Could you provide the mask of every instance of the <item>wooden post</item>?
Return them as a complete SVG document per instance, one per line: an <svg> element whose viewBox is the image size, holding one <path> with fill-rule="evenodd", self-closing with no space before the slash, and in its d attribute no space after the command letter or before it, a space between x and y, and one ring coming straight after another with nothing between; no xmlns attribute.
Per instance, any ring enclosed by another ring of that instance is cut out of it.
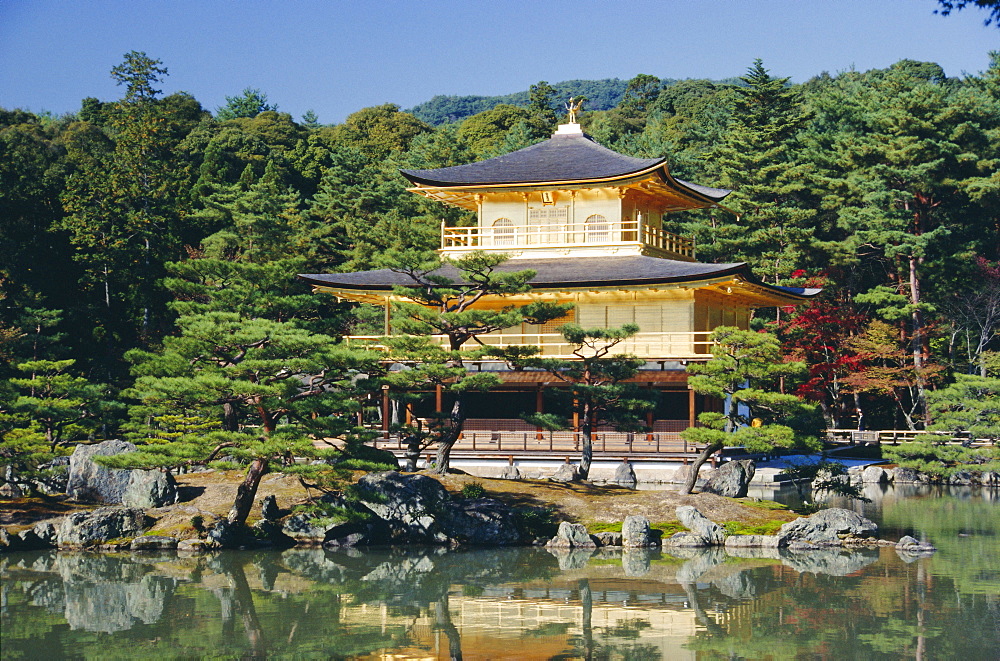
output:
<svg viewBox="0 0 1000 661"><path fill-rule="evenodd" d="M543 387L540 383L536 388L536 396L535 407L538 414L544 413L544 408ZM536 427L536 440L541 440L544 438L543 433L543 429L540 427Z"/></svg>
<svg viewBox="0 0 1000 661"><path fill-rule="evenodd" d="M696 417L696 401L695 392L688 385L688 427L695 427Z"/></svg>
<svg viewBox="0 0 1000 661"><path fill-rule="evenodd" d="M443 409L443 388L441 384L436 384L435 389L435 410L437 413L441 413Z"/></svg>
<svg viewBox="0 0 1000 661"><path fill-rule="evenodd" d="M389 386L385 384L382 388L382 426L383 438L387 439L389 435L390 417L391 412L390 409Z"/></svg>

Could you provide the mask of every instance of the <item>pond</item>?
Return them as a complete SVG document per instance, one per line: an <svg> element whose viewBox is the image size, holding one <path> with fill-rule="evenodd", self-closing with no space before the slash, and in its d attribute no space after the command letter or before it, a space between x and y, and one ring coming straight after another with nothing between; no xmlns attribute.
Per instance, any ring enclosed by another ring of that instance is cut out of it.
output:
<svg viewBox="0 0 1000 661"><path fill-rule="evenodd" d="M882 524L887 538L910 534L932 541L940 550L930 557L901 557L893 548L848 552L831 550L801 554L759 550L737 558L718 550L681 552L637 551L556 553L537 548L461 551L430 549L339 551L304 549L266 552L232 551L206 556L40 552L0 555L0 638L3 659L265 658L282 659L790 659L1000 659L1000 504L997 492L926 490L874 489L864 513Z"/></svg>

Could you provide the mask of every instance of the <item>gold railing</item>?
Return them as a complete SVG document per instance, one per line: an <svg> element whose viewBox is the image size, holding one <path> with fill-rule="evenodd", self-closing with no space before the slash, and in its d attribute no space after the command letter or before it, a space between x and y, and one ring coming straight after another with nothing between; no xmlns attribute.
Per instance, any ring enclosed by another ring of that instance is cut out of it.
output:
<svg viewBox="0 0 1000 661"><path fill-rule="evenodd" d="M695 245L693 240L647 225L644 221L627 220L618 222L567 223L481 227L447 227L442 221L441 248L462 248L475 249L488 248L511 249L529 247L616 246L632 244L648 246L693 259L695 255Z"/></svg>
<svg viewBox="0 0 1000 661"><path fill-rule="evenodd" d="M611 354L632 354L648 360L706 359L710 354L711 344L709 340L710 332L641 332L611 348ZM575 345L568 344L560 333L497 332L478 336L478 342L485 346L507 347L512 346L538 346L542 356L572 359ZM380 343L382 336L347 336L344 341L350 344L361 344L378 349L385 349ZM442 335L430 336L443 346L447 346L447 337ZM464 347L470 349L478 346L476 341L468 341Z"/></svg>

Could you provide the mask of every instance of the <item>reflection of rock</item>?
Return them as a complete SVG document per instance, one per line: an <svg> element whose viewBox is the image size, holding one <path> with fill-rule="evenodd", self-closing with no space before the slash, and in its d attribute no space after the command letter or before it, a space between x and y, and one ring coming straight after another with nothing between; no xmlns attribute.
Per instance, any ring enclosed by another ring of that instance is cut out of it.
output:
<svg viewBox="0 0 1000 661"><path fill-rule="evenodd" d="M172 550L176 549L178 545L178 541L175 537L150 535L151 536L141 536L134 539L130 545L131 551L149 551Z"/></svg>
<svg viewBox="0 0 1000 661"><path fill-rule="evenodd" d="M721 592L727 596L736 599L747 599L756 597L758 594L758 585L749 571L738 571L724 577L713 580L712 583Z"/></svg>
<svg viewBox="0 0 1000 661"><path fill-rule="evenodd" d="M64 581L65 599L64 615L71 628L103 632L125 631L140 623L153 624L161 618L168 600L172 595L176 585L175 579L151 574L146 566L116 557L82 554L59 554L56 567Z"/></svg>
<svg viewBox="0 0 1000 661"><path fill-rule="evenodd" d="M681 524L697 536L703 538L706 545L718 545L724 543L726 533L719 525L711 521L692 506L681 506L676 509L677 517ZM675 540L676 535L670 539Z"/></svg>
<svg viewBox="0 0 1000 661"><path fill-rule="evenodd" d="M309 549L290 549L281 553L280 559L282 564L295 573L321 584L338 584L344 582L346 568L341 564L336 562L336 558L332 555Z"/></svg>
<svg viewBox="0 0 1000 661"><path fill-rule="evenodd" d="M650 570L651 558L654 551L646 548L625 548L622 553L622 566L625 575L631 577L637 577L646 575Z"/></svg>
<svg viewBox="0 0 1000 661"><path fill-rule="evenodd" d="M676 571L676 580L681 583L697 583L701 576L711 569L724 562L726 558L725 552L719 547L711 547L702 549L670 549L668 554L681 558L687 558L687 561Z"/></svg>
<svg viewBox="0 0 1000 661"><path fill-rule="evenodd" d="M141 534L145 527L145 513L141 508L119 507L105 507L100 509L75 512L65 517L60 525L57 540L59 547L84 547L99 544L113 539L134 537Z"/></svg>
<svg viewBox="0 0 1000 661"><path fill-rule="evenodd" d="M784 544L796 542L807 542L815 544L840 544L846 539L863 539L872 538L877 535L878 528L876 524L853 511L837 508L831 508L787 523L781 526L778 536Z"/></svg>
<svg viewBox="0 0 1000 661"><path fill-rule="evenodd" d="M724 464L711 474L706 485L701 490L705 492L728 497L741 498L746 496L750 482L755 474L755 463L751 460L745 460L731 461Z"/></svg>
<svg viewBox="0 0 1000 661"><path fill-rule="evenodd" d="M878 551L874 549L859 549L847 550L836 548L822 548L799 552L789 549L781 549L779 553L783 564L801 573L806 572L836 576L846 576L853 573L874 562L878 559Z"/></svg>
<svg viewBox="0 0 1000 661"><path fill-rule="evenodd" d="M590 559L595 554L595 549L577 548L566 549L562 548L548 548L549 552L557 559L560 570L567 570L580 569L586 566Z"/></svg>
<svg viewBox="0 0 1000 661"><path fill-rule="evenodd" d="M754 547L734 546L727 545L725 548L727 554L733 557L748 559L780 559L779 547L775 546L758 546Z"/></svg>
<svg viewBox="0 0 1000 661"><path fill-rule="evenodd" d="M647 518L642 516L633 515L625 518L622 527L622 546L626 547L637 548L655 546L656 542L651 532L649 522Z"/></svg>

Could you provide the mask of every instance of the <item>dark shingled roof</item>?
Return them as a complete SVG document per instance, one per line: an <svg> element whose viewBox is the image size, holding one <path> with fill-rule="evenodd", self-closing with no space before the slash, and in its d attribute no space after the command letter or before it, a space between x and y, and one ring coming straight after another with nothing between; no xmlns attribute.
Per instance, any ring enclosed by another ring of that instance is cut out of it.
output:
<svg viewBox="0 0 1000 661"><path fill-rule="evenodd" d="M737 274L745 280L779 293L808 297L819 293L819 289L786 288L761 283L753 276L746 263L709 264L681 261L646 256L594 257L535 259L526 258L510 260L498 266L498 270L506 271L535 270L537 275L529 282L534 286L547 289L563 287L568 288L689 282ZM337 289L387 291L398 285L402 286L413 285L413 281L408 275L386 269L360 272L325 274L303 274L298 277L312 285ZM446 265L435 273L458 282L461 273L452 266Z"/></svg>
<svg viewBox="0 0 1000 661"><path fill-rule="evenodd" d="M470 164L437 169L417 170L401 170L402 174L414 184L438 187L515 184L550 182L600 180L621 177L664 165L665 158L642 159L626 156L603 147L584 134L557 134L545 141L505 155ZM674 179L680 184L701 195L719 201L731 191L692 184Z"/></svg>

